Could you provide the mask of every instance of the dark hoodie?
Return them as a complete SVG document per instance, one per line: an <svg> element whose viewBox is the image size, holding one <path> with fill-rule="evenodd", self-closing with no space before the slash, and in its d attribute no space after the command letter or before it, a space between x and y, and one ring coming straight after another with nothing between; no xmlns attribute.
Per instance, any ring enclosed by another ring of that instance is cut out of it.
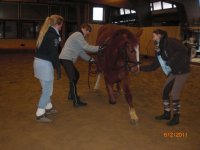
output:
<svg viewBox="0 0 200 150"><path fill-rule="evenodd" d="M54 28L50 27L49 27L48 31L47 31L41 44L39 48L36 49L35 57L52 62L53 66L57 71L59 73L61 72L61 68L59 58L58 59L59 54L59 50L60 46L59 41L60 35L58 35L58 34Z"/></svg>
<svg viewBox="0 0 200 150"><path fill-rule="evenodd" d="M167 38L164 44L159 47L160 49L160 54L163 60L165 60L169 66L170 66L172 70L171 73L176 74L182 74L190 72L190 58L188 54L188 49L178 40L174 38ZM141 66L140 69L142 71L152 71L156 69L160 66L160 64L157 57L155 59L152 64L144 66ZM159 54L156 51L156 56Z"/></svg>

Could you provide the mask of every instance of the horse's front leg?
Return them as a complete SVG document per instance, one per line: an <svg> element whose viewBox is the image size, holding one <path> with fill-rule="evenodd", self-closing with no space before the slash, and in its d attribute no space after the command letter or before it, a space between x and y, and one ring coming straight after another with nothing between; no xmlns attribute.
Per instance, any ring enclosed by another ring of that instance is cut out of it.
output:
<svg viewBox="0 0 200 150"><path fill-rule="evenodd" d="M113 91L116 97L120 95L121 90L120 83L118 82L112 85L113 87L112 86L113 90Z"/></svg>
<svg viewBox="0 0 200 150"><path fill-rule="evenodd" d="M124 92L125 98L127 102L129 105L129 111L131 122L132 123L137 123L138 121L138 116L136 114L135 110L133 106L132 100L132 96L129 85L129 81L128 76L126 79L125 77L122 81L122 87Z"/></svg>
<svg viewBox="0 0 200 150"><path fill-rule="evenodd" d="M101 73L99 73L97 77L97 79L95 83L94 90L98 90L100 86L99 84L100 84Z"/></svg>
<svg viewBox="0 0 200 150"><path fill-rule="evenodd" d="M105 83L106 87L109 97L109 103L112 104L116 104L116 101L113 90L113 84L108 83L105 79Z"/></svg>
<svg viewBox="0 0 200 150"><path fill-rule="evenodd" d="M120 82L116 83L116 88L119 95L121 91L120 83L118 83Z"/></svg>

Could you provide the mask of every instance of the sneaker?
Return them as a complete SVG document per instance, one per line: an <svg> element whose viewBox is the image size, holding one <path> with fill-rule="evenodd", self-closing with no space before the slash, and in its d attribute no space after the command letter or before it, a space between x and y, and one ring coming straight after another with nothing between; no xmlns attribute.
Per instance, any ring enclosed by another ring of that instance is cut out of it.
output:
<svg viewBox="0 0 200 150"><path fill-rule="evenodd" d="M48 118L44 115L40 116L36 116L36 120L39 122L44 123L48 123L52 122L52 120Z"/></svg>
<svg viewBox="0 0 200 150"><path fill-rule="evenodd" d="M58 111L54 108L50 108L52 109L46 109L46 114L48 115L52 114L56 114Z"/></svg>

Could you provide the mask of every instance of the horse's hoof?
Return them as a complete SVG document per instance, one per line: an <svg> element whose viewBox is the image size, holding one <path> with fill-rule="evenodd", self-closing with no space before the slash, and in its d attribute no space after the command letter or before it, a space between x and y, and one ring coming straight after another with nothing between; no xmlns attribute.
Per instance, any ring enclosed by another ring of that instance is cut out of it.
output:
<svg viewBox="0 0 200 150"><path fill-rule="evenodd" d="M98 89L93 89L94 92L98 92L100 90Z"/></svg>
<svg viewBox="0 0 200 150"><path fill-rule="evenodd" d="M117 97L120 96L120 92L118 91L114 91L114 95Z"/></svg>
<svg viewBox="0 0 200 150"><path fill-rule="evenodd" d="M137 125L138 123L138 118L137 120L131 119L130 120L130 124L133 125Z"/></svg>
<svg viewBox="0 0 200 150"><path fill-rule="evenodd" d="M138 122L138 116L137 116L134 108L130 108L130 110L129 111L131 124L137 124Z"/></svg>

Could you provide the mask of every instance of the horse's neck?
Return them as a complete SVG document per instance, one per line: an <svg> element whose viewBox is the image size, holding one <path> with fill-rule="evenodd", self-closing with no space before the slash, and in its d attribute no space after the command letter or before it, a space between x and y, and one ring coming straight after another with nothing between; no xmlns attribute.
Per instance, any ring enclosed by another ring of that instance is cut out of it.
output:
<svg viewBox="0 0 200 150"><path fill-rule="evenodd" d="M108 46L111 41L111 36L108 36L108 37L104 39L100 39L97 43L98 44L101 46L102 45L107 45Z"/></svg>
<svg viewBox="0 0 200 150"><path fill-rule="evenodd" d="M104 42L106 44L110 43L111 39L111 36L110 36L106 38Z"/></svg>

